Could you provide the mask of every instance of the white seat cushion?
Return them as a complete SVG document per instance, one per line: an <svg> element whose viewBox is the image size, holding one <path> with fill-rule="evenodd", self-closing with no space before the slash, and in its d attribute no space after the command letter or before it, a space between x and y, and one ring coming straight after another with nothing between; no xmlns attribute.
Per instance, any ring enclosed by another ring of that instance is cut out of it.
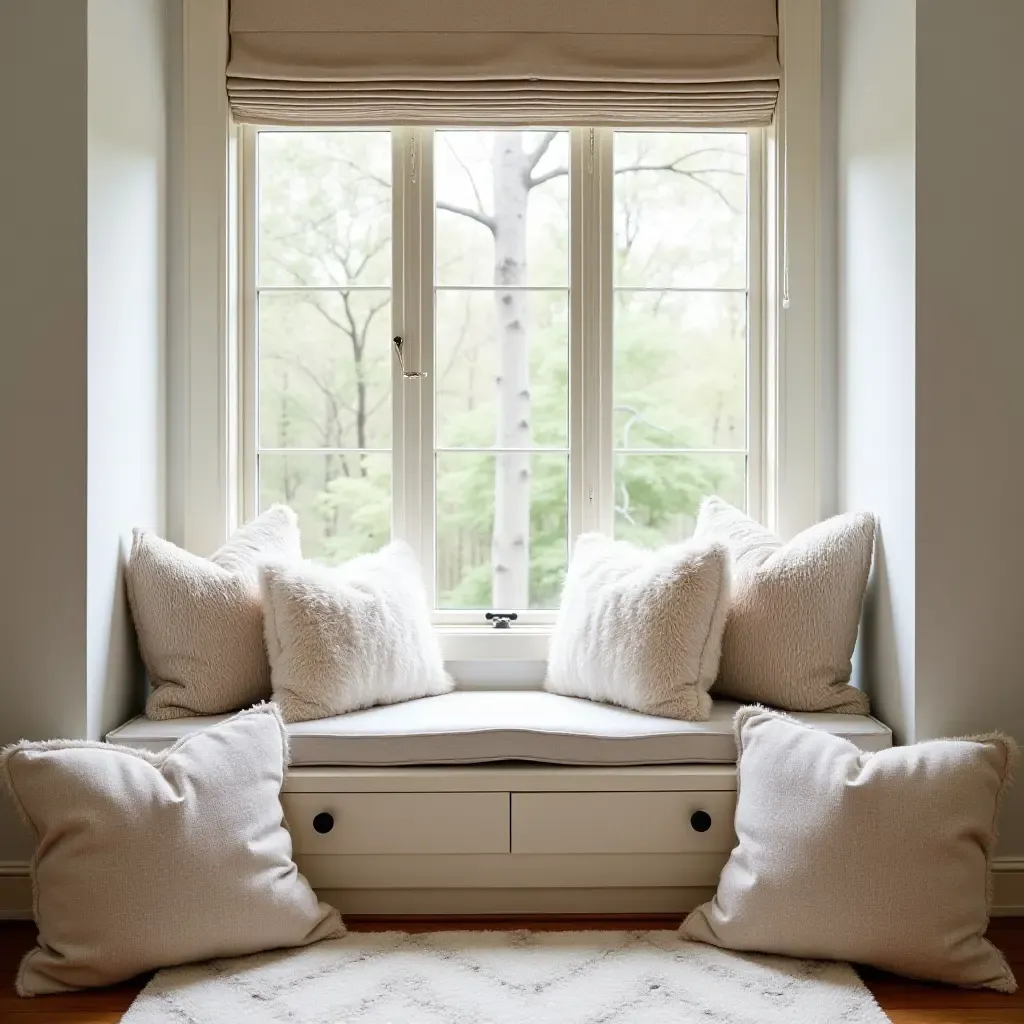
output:
<svg viewBox="0 0 1024 1024"><path fill-rule="evenodd" d="M656 717L580 699L536 691L459 691L344 715L288 725L292 766L377 766L467 764L506 760L522 760L581 766L612 766L702 763L732 764L737 760L732 720L738 704L716 701L709 721L693 722ZM108 734L108 741L155 752L187 733L223 721L227 715L156 721L138 717ZM792 717L849 740L865 751L883 750L893 744L890 729L867 715L807 713Z"/></svg>

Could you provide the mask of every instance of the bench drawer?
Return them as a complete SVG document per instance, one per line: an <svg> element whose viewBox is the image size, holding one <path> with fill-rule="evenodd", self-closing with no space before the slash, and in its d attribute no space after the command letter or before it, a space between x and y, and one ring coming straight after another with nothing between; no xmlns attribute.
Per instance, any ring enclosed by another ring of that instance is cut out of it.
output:
<svg viewBox="0 0 1024 1024"><path fill-rule="evenodd" d="M648 853L726 853L735 846L734 817L736 794L732 791L695 791L691 792L628 792L512 793L512 852L525 854Z"/></svg>
<svg viewBox="0 0 1024 1024"><path fill-rule="evenodd" d="M508 853L510 849L509 793L282 793L282 802L296 854L441 854Z"/></svg>

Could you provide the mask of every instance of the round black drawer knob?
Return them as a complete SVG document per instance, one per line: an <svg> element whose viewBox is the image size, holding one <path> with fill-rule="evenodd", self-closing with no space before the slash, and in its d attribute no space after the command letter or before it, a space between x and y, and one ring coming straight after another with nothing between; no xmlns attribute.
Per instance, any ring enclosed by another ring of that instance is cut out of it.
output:
<svg viewBox="0 0 1024 1024"><path fill-rule="evenodd" d="M322 834L327 834L334 828L334 819L333 815L327 812L321 812L316 815L313 820L313 827L316 832Z"/></svg>
<svg viewBox="0 0 1024 1024"><path fill-rule="evenodd" d="M691 827L697 832L702 833L706 832L711 828L712 820L710 814L705 811L700 810L693 813L690 818Z"/></svg>

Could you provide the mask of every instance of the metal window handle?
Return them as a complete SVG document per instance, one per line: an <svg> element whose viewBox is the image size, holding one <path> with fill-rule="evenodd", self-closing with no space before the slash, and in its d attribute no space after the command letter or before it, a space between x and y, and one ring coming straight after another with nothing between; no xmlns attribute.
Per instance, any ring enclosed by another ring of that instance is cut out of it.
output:
<svg viewBox="0 0 1024 1024"><path fill-rule="evenodd" d="M425 378L429 375L425 372L413 371L407 371L405 366L403 353L404 339L400 336L395 336L393 339L394 348L399 362L403 377L407 379L414 378Z"/></svg>
<svg viewBox="0 0 1024 1024"><path fill-rule="evenodd" d="M512 622L518 620L518 614L514 612L486 612L485 617L486 621L492 622L492 627L496 629L509 629Z"/></svg>

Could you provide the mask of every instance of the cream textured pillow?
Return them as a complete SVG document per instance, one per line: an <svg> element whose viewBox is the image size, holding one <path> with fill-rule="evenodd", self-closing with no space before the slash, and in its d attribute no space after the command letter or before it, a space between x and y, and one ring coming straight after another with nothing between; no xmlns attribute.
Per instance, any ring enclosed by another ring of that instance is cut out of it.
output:
<svg viewBox="0 0 1024 1024"><path fill-rule="evenodd" d="M545 689L555 693L611 703L654 715L686 720L708 720L711 709L710 688L716 676L729 597L729 557L722 544L689 542L650 551L596 534L584 534L577 541L567 575L551 645Z"/></svg>
<svg viewBox="0 0 1024 1024"><path fill-rule="evenodd" d="M997 812L1016 752L1014 741L999 737L970 740L937 740L865 754L850 742L761 708L747 707L737 712L735 722L739 749L736 830L738 841L722 873L715 899L694 911L681 926L684 937L736 950L860 962L915 978L1014 992L1017 984L1001 954L983 937L988 923L988 888Z"/></svg>
<svg viewBox="0 0 1024 1024"><path fill-rule="evenodd" d="M147 717L158 720L223 713L245 707L270 697L270 672L263 640L263 621L258 576L260 564L270 559L301 559L299 531L294 511L279 504L237 530L223 547L206 560L142 530L135 530L131 557L126 572L129 598L141 651L153 688L146 706Z"/></svg>
<svg viewBox="0 0 1024 1024"><path fill-rule="evenodd" d="M115 983L154 968L311 942L344 932L338 913L318 900L292 860L291 838L283 823L279 796L287 762L287 738L279 716L271 705L260 705L207 730L190 734L159 754L85 741L24 742L3 751L0 764L15 801L37 838L32 870L38 945L23 958L16 983L20 995L37 995Z"/></svg>
<svg viewBox="0 0 1024 1024"><path fill-rule="evenodd" d="M718 498L708 498L700 508L695 538L727 544L733 556L733 595L722 648L721 663L713 694L717 697L766 704L787 710L868 713L868 696L848 684L864 594L872 557L875 521L869 513L842 514L807 529L787 544L743 513Z"/></svg>
<svg viewBox="0 0 1024 1024"><path fill-rule="evenodd" d="M419 567L410 546L397 541L375 553L358 557L339 567L327 567L308 562L267 564L262 571L266 643L270 660L274 698L287 722L328 717L380 704L389 704L449 692L455 686L445 671L439 645L433 629Z"/></svg>

